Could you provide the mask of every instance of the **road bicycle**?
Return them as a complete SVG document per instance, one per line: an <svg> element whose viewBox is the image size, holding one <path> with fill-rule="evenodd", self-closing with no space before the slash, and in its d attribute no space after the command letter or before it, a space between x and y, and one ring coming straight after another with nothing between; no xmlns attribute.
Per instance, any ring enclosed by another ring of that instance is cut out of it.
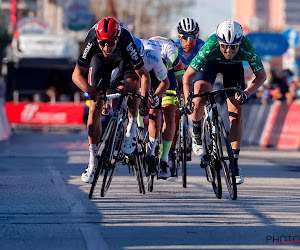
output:
<svg viewBox="0 0 300 250"><path fill-rule="evenodd" d="M128 120L128 110L127 103L129 96L133 97L140 98L144 101L144 97L138 94L132 93L124 89L120 89L110 86L109 88L117 92L117 93L106 96L112 99L114 98L118 98L115 110L102 136L100 143L99 149L97 154L98 162L93 181L90 190L89 194L89 198L91 199L100 174L103 174L103 178L102 182L100 195L103 197L105 196L109 188L116 170L116 166L120 161L122 159L121 146L124 138L126 125ZM138 149L136 148L133 154L129 156L130 160L128 162L133 169L137 180L139 192L144 194L145 192L141 167L142 165L139 156Z"/></svg>
<svg viewBox="0 0 300 250"><path fill-rule="evenodd" d="M218 112L217 104L215 99L216 95L222 93L226 94L233 91L241 93L241 89L238 87L230 87L222 89L188 96L188 109L192 109L192 102L193 98L206 96L208 98L205 106L202 127L202 140L205 153L201 158L201 167L205 169L207 181L211 183L215 194L218 199L222 198L221 169L222 169L228 191L232 200L237 200L237 188L235 176L235 171L233 155L230 140L229 133L226 129L223 121Z"/></svg>
<svg viewBox="0 0 300 250"><path fill-rule="evenodd" d="M177 91L177 97L179 104L180 118L178 124L176 134L177 132L177 138L175 146L174 164L175 162L173 177L177 177L180 170L181 168L182 180L182 184L185 189L187 185L187 162L192 160L191 159L191 150L192 140L191 135L189 130L189 126L188 115L185 109L184 100L180 95L180 91Z"/></svg>

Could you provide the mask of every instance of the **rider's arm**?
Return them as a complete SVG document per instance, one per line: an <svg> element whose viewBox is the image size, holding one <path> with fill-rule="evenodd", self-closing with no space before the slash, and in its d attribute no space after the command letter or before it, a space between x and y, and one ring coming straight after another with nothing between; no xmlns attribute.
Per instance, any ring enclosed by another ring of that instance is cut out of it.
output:
<svg viewBox="0 0 300 250"><path fill-rule="evenodd" d="M145 96L146 92L150 93L151 81L150 76L144 64L143 66L135 71L141 78L141 95L144 96Z"/></svg>
<svg viewBox="0 0 300 250"><path fill-rule="evenodd" d="M161 81L154 94L155 95L157 95L160 99L165 93L167 89L168 91L169 85L170 87L170 82L168 77L166 77L166 79Z"/></svg>
<svg viewBox="0 0 300 250"><path fill-rule="evenodd" d="M254 79L248 86L244 91L247 95L248 97L252 94L256 92L259 87L265 82L266 78L266 74L264 69L261 69L263 70L254 73L255 77Z"/></svg>
<svg viewBox="0 0 300 250"><path fill-rule="evenodd" d="M72 80L78 88L79 88L84 92L90 93L93 88L89 85L85 77L84 76L88 69L80 66L77 63L76 65L72 75Z"/></svg>
<svg viewBox="0 0 300 250"><path fill-rule="evenodd" d="M193 80L196 76L199 73L189 66L183 76L182 83L183 81L183 91L186 102L189 95L193 90Z"/></svg>

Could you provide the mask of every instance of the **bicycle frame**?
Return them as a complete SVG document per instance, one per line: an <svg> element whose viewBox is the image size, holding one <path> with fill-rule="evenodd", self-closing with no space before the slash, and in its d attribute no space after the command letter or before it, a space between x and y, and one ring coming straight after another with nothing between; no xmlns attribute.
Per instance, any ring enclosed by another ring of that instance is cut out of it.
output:
<svg viewBox="0 0 300 250"><path fill-rule="evenodd" d="M189 106L192 107L192 98L207 96L207 101L204 110L204 114L202 130L202 140L206 151L202 159L200 166L206 169L207 179L212 185L217 198L222 198L222 189L220 171L222 168L228 190L232 199L235 200L237 197L237 192L235 179L235 175L232 150L228 132L225 127L223 121L218 112L218 109L215 97L218 93L225 92L231 90L240 91L240 89L235 87L232 87L219 90L197 94L189 98Z"/></svg>

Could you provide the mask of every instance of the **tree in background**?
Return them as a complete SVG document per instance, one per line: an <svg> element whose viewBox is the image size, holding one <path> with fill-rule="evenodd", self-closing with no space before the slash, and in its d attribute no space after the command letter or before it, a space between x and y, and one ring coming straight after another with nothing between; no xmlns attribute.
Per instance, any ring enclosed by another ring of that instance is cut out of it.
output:
<svg viewBox="0 0 300 250"><path fill-rule="evenodd" d="M159 35L168 37L170 34L170 29L173 28L170 24L171 17L179 14L183 14L186 6L191 6L195 4L195 0L166 0L162 1L156 0L90 0L90 10L94 13L96 20L100 20L103 16L116 16L120 20L126 24L135 36L143 38L148 38ZM106 9L102 7L106 5Z"/></svg>

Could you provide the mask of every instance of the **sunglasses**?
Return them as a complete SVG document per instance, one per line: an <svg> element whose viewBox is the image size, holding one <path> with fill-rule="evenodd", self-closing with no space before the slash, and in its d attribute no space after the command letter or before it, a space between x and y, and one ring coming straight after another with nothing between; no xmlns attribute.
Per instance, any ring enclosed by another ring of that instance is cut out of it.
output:
<svg viewBox="0 0 300 250"><path fill-rule="evenodd" d="M239 46L239 44L222 44L221 42L220 46L225 50L227 50L229 48L233 50L236 50Z"/></svg>
<svg viewBox="0 0 300 250"><path fill-rule="evenodd" d="M188 38L191 38L191 40L194 40L198 38L198 34L192 34L188 35L180 35L180 39L188 40Z"/></svg>
<svg viewBox="0 0 300 250"><path fill-rule="evenodd" d="M98 45L99 43L101 47L105 47L107 44L109 47L113 47L118 41L118 39L114 39L109 41L102 41L98 39L97 38Z"/></svg>

